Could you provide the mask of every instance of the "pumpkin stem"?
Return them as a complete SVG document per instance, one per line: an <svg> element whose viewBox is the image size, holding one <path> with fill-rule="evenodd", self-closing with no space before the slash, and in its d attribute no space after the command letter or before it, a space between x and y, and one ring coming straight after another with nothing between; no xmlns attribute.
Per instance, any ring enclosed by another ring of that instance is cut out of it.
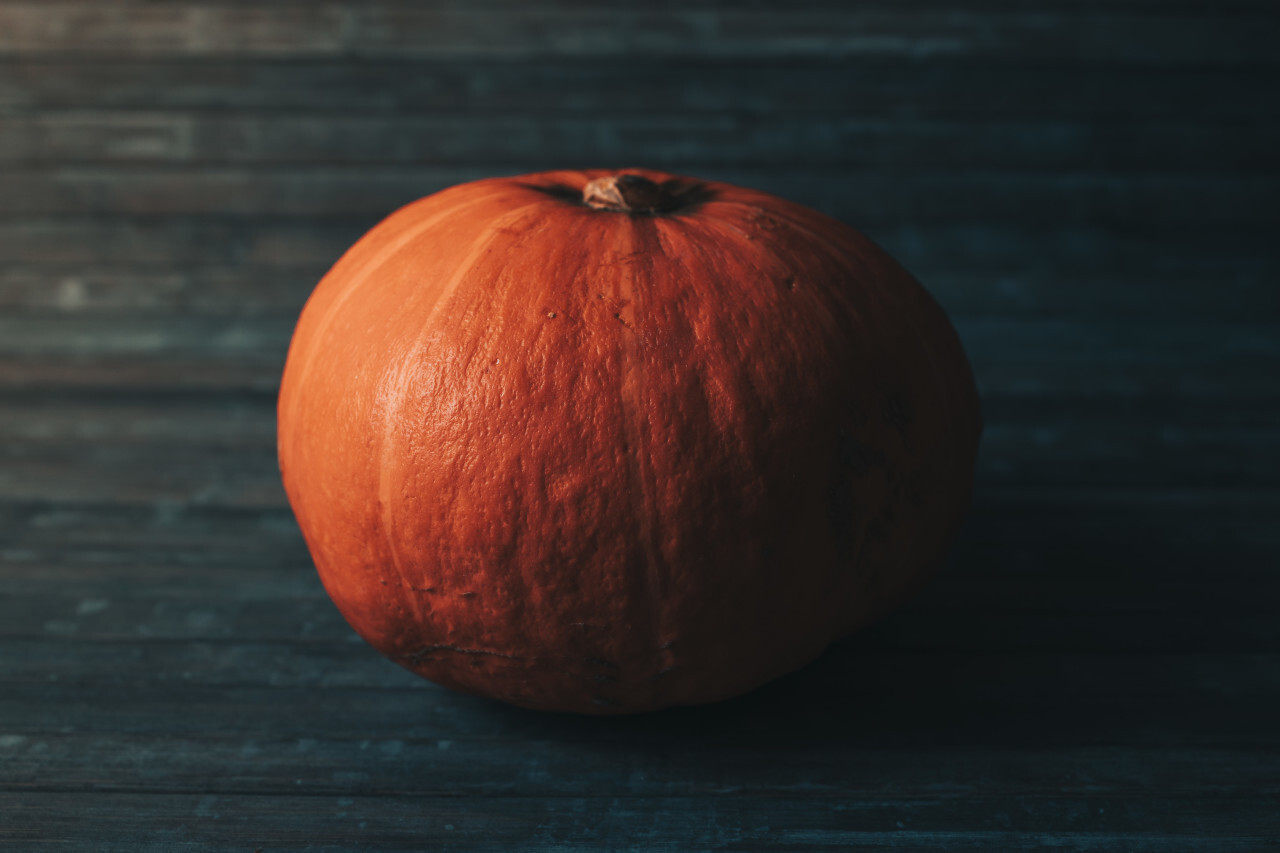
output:
<svg viewBox="0 0 1280 853"><path fill-rule="evenodd" d="M589 182L583 189L583 202L593 208L634 213L648 213L660 211L669 206L671 199L664 187L640 175L625 173L599 178Z"/></svg>

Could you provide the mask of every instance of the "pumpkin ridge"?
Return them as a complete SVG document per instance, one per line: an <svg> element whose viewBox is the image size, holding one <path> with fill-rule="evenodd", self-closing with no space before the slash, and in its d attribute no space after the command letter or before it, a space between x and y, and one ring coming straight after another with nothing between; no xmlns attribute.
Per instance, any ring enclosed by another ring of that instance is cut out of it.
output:
<svg viewBox="0 0 1280 853"><path fill-rule="evenodd" d="M950 371L958 377L971 374L958 336L945 318L945 313L934 297L904 268L882 249L857 232L865 245L849 244L829 238L783 209L768 210L769 216L783 222L812 239L832 257L864 271L862 281L877 285L880 313L902 323L916 343L916 351L924 354L934 381L927 385L935 395L946 422L945 435L954 435L957 423L956 409L958 386L948 380L948 372L938 359L939 334L951 335L954 350L960 353L964 368ZM884 601L877 610L833 631L833 640L875 620L897 605L898 601ZM945 453L943 482L950 483L965 460L959 453ZM908 593L928 580L928 575L916 566L913 583L899 598L908 597ZM868 570L849 587L849 595L854 596L872 579ZM843 604L833 609L834 625L840 625L840 615L857 612L856 606ZM852 318L860 315L845 293L838 293L839 300ZM884 286L889 279L883 274L887 269L908 286L892 288ZM727 199L724 204L760 209L746 200ZM923 303L933 318L922 317L918 305L907 306L908 302ZM972 411L980 412L977 395L973 393ZM962 452L969 452L964 442L954 442ZM859 555L865 548L865 537L859 544ZM958 527L964 516L961 512L954 526ZM926 331L924 323L935 327Z"/></svg>
<svg viewBox="0 0 1280 853"><path fill-rule="evenodd" d="M445 208L435 215L411 225L391 243L362 265L344 285L340 293L336 295L321 317L317 318L309 337L313 344L309 350L303 353L304 361L296 367L296 383L301 385L306 383L325 335L345 304L351 299L370 278L415 240L445 218L498 197L508 190L506 188L471 199L456 207ZM389 219L435 197L430 196L406 205L388 217Z"/></svg>
<svg viewBox="0 0 1280 853"><path fill-rule="evenodd" d="M407 384L399 376L421 352L421 341L435 318L443 308L484 251L492 245L510 224L523 218L528 210L544 203L539 199L519 206L489 225L475 240L442 288L426 317L420 322L422 330L407 349L402 363L393 374L395 378L386 383L390 390L384 410L384 421L379 458L377 493L381 507L382 529L393 567L402 585L408 588L412 586L407 580L394 533L393 505L395 498L387 473L391 462L389 455L392 444L392 437L407 390ZM407 597L418 623L422 622L421 602L417 596L411 595ZM448 210L441 214L441 218L455 211Z"/></svg>
<svg viewBox="0 0 1280 853"><path fill-rule="evenodd" d="M645 257L638 249L644 241L639 232L651 224L650 220L627 217L619 227L617 253L624 261L611 263L615 273L612 291L613 304L629 307L632 322L628 323L618 312L621 329L614 332L619 343L619 391L630 488L633 516L641 527L635 533L644 555L644 590L649 602L650 624L650 642L644 647L655 650L662 641L663 623L661 615L663 576L670 571L663 569L664 560L657 542L658 532L657 516L660 511L656 499L650 447L646 441L645 361L634 327L644 315L639 302L640 292L659 285L653 279L651 261L643 273L635 268ZM637 279L646 279L647 287L636 287Z"/></svg>

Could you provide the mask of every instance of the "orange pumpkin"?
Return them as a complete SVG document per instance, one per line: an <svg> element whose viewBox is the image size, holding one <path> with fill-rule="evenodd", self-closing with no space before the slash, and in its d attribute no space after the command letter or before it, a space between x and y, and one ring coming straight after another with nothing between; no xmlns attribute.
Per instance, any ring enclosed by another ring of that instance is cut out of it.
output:
<svg viewBox="0 0 1280 853"><path fill-rule="evenodd" d="M632 712L729 698L804 665L831 643L900 604L941 565L968 506L981 423L976 391L961 345L941 309L901 266L854 229L811 210L758 191L641 170L619 174L565 171L479 181L444 190L398 210L357 242L321 281L302 312L288 355L279 400L279 457L286 490L327 591L356 632L391 659L438 684L535 708L597 713Z"/></svg>

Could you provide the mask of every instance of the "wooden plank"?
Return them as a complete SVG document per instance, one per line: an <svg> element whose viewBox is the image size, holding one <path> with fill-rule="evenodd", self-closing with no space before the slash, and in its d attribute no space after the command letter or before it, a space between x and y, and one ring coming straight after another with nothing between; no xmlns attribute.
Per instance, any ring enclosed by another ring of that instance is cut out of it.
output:
<svg viewBox="0 0 1280 853"><path fill-rule="evenodd" d="M1196 229L1149 226L1137 220L1120 229L1086 224L1037 225L1029 222L971 221L960 223L871 224L852 221L911 269L945 269L952 273L1083 274L1116 278L1132 275L1182 277L1195 276L1208 281L1273 281L1280 272L1280 261L1265 236L1247 229L1210 227L1206 222ZM247 272L293 270L318 276L388 211L360 216L340 218L133 215L0 218L0 255L10 270L74 276L102 272L188 272L194 268L232 265Z"/></svg>
<svg viewBox="0 0 1280 853"><path fill-rule="evenodd" d="M760 189L816 208L861 227L1001 222L1057 226L1124 227L1140 219L1146 227L1232 227L1254 234L1280 187L1280 177L1268 175L1115 174L1086 172L1068 174L910 171L902 173L793 167L785 169L707 169L702 177ZM298 167L258 168L67 167L0 172L8 191L0 197L0 216L17 217L96 214L147 215L224 215L258 217L379 217L415 199L450 186L496 174L521 174L538 168L536 163L441 167Z"/></svg>
<svg viewBox="0 0 1280 853"><path fill-rule="evenodd" d="M797 162L843 169L912 170L1144 171L1182 174L1244 171L1262 175L1277 170L1272 152L1280 147L1280 122L1258 121L1250 128L1203 122L1100 123L1096 122L870 119L839 114L819 117L742 116L731 113L562 116L413 115L393 118L239 115L114 110L43 113L30 117L0 118L0 164L279 164L293 166L309 164L527 164L530 169L558 167L566 163L629 162L682 171L761 166L784 169Z"/></svg>
<svg viewBox="0 0 1280 853"><path fill-rule="evenodd" d="M179 445L102 445L91 440L59 446L18 445L0 450L0 497L50 501L75 500L152 505L156 503L199 504L239 507L282 508L286 500L279 476L274 445L267 447L207 447L197 450Z"/></svg>
<svg viewBox="0 0 1280 853"><path fill-rule="evenodd" d="M1009 694L1025 690L1033 704L1062 699L1064 690L1073 691L1082 703L1134 695L1171 701L1194 697L1280 703L1280 654L1246 652L1202 653L1140 651L1135 653L1060 652L939 650L905 651L872 649L876 637L869 632L844 641L856 654L832 653L831 665L815 669L807 676L824 681L850 679L857 683L904 677L886 673L892 667L904 667L937 689L987 701L1016 701ZM55 626L36 637L19 636L3 638L4 659L0 661L0 682L30 683L69 679L88 684L196 684L210 686L285 686L318 688L425 689L422 680L381 657L350 631L338 636L316 635L279 640L229 637L196 639L136 636L117 638L81 632L68 626ZM947 667L967 667L984 673L985 681L961 688L951 681L963 677Z"/></svg>
<svg viewBox="0 0 1280 853"><path fill-rule="evenodd" d="M947 4L917 4L905 10L890 4L811 8L796 6L755 9L646 6L645 10L605 10L592 6L569 9L503 4L495 9L460 3L425 10L392 2L328 4L322 7L280 2L270 6L187 2L160 6L136 1L105 6L83 2L9 2L0 7L0 53L15 56L66 53L89 55L299 57L395 57L532 59L551 56L756 58L761 57L890 57L915 60L943 57L982 61L1063 62L1145 65L1274 65L1275 16L1245 9L1228 16L1173 12L1051 9L1033 11L986 6L980 14L959 14Z"/></svg>
<svg viewBox="0 0 1280 853"><path fill-rule="evenodd" d="M977 489L1022 491L1140 489L1276 488L1275 456L1277 430L1247 434L1248 442L1233 443L1234 432L1197 435L1189 430L1135 429L1118 438L1101 426L1090 435L1074 437L1069 445L1062 439L1074 431L1040 426L1017 432L1010 428L993 427L978 469ZM272 446L195 448L180 444L105 444L91 440L61 443L19 444L0 451L0 500L113 502L141 506L164 504L253 509L282 509L286 505ZM1176 437L1162 447L1144 448L1140 458L1129 457L1148 440L1168 432Z"/></svg>
<svg viewBox="0 0 1280 853"><path fill-rule="evenodd" d="M1127 322L1047 321L956 317L955 321L984 396L1050 398L1064 396L1125 395L1263 399L1280 389L1280 338L1273 322L1212 324L1187 322L1137 326ZM293 328L293 317L188 317L169 315L122 317L108 325L91 316L46 314L0 316L0 388L70 389L99 386L120 389L276 388Z"/></svg>
<svg viewBox="0 0 1280 853"><path fill-rule="evenodd" d="M0 744L2 791L270 794L286 791L301 796L464 797L538 797L551 790L564 797L704 797L714 800L748 793L846 798L980 800L1020 796L1120 798L1150 796L1153 787L1171 797L1262 798L1280 795L1280 752L1202 748L1186 749L1043 748L1008 751L926 748L900 753L837 742L810 741L791 744L781 762L777 744L716 739L705 743L652 739L630 747L587 736L575 742L496 737L437 739L405 738L392 733L336 739L247 737L229 733L174 735L46 732L7 736Z"/></svg>
<svg viewBox="0 0 1280 853"><path fill-rule="evenodd" d="M212 452L231 449L266 450L275 447L275 397L269 394L126 394L102 390L97 393L11 392L0 396L0 442L57 449L89 439L103 446L146 447L173 445ZM1154 446L1150 449L1205 454L1216 444L1238 442L1245 446L1280 427L1280 410L1258 406L1254 400L1222 399L1207 407L1202 401L1159 397L1141 397L1125 399L1064 397L1045 400L993 396L984 401L984 418L988 425L983 444L996 449L1033 439L1054 451L1079 456L1082 445L1056 439L1113 431L1116 438ZM1126 451L1138 457L1142 451L1136 446ZM1056 429L1060 435L1043 434Z"/></svg>
<svg viewBox="0 0 1280 853"><path fill-rule="evenodd" d="M0 253L9 268L84 274L89 271L142 272L159 270L168 273L211 265L235 264L239 269L264 271L295 270L322 274L340 255L383 216L357 217L337 222L297 220L289 222L240 221L226 217L188 218L171 217L133 218L121 211L111 216L96 218L77 217L0 222Z"/></svg>
<svg viewBox="0 0 1280 853"><path fill-rule="evenodd" d="M959 547L966 576L1020 574L1027 577L1063 573L1110 583L1116 575L1129 575L1139 584L1149 571L1167 572L1167 581L1206 576L1205 566L1214 566L1210 576L1245 581L1259 573L1269 577L1280 542L1280 528L1271 523L1280 509L1280 495L1266 491L1158 490L1037 490L1005 491L979 489ZM158 501L139 505L25 501L0 501L0 555L16 568L32 563L48 574L59 568L114 577L110 572L144 568L147 576L194 566L216 578L224 570L309 572L310 562L291 514L286 508L235 508Z"/></svg>
<svg viewBox="0 0 1280 853"><path fill-rule="evenodd" d="M144 358L106 354L37 358L0 356L0 387L6 389L45 389L81 391L108 388L118 391L139 391L183 394L199 391L215 393L230 392L250 392L273 393L278 389L282 356L273 352L269 358L248 360L241 358L234 360L171 353L152 355Z"/></svg>
<svg viewBox="0 0 1280 853"><path fill-rule="evenodd" d="M268 398L256 403L141 403L22 403L19 399L8 402L0 416L0 499L150 504L158 501L235 506L283 507L277 467L274 405ZM1276 413L1259 410L1251 400L1228 400L1213 407L1214 418L1148 421L1141 412L1127 417L1105 404L1067 400L1032 416L1002 417L999 403L988 413L978 468L978 489L1147 488L1274 488L1279 485L1277 451L1280 426Z"/></svg>
<svg viewBox="0 0 1280 853"><path fill-rule="evenodd" d="M811 114L866 120L925 121L1061 121L1106 122L1114 126L1146 122L1176 123L1193 139L1210 124L1221 123L1247 136L1265 116L1274 116L1275 73L1256 68L1138 67L1020 64L1013 73L1008 66L933 59L926 63L856 58L761 59L722 62L693 58L645 61L634 58L540 59L536 62L473 61L297 59L286 62L202 58L198 61L141 60L118 54L101 61L30 56L0 61L0 113L19 115L42 109L197 110L360 117L464 115L475 117L517 116L536 123L554 118L724 114L784 121Z"/></svg>
<svg viewBox="0 0 1280 853"><path fill-rule="evenodd" d="M0 271L0 308L16 311L38 310L99 315L105 324L109 315L160 311L181 313L187 316L282 315L298 312L327 268L319 264L315 268L266 270L251 266L227 266L161 271L116 269L98 270L88 264L78 273L49 273L31 270ZM1195 297L1174 286L1184 299Z"/></svg>
<svg viewBox="0 0 1280 853"><path fill-rule="evenodd" d="M310 575L311 563L292 515L286 507L258 508L201 506L160 500L147 504L90 504L80 500L64 503L39 502L28 499L14 503L0 502L0 555L12 566L27 563L92 565L105 574L113 568L124 571L141 566L154 573L156 565L182 569L198 565L204 571L245 566L258 573L301 571Z"/></svg>
<svg viewBox="0 0 1280 853"><path fill-rule="evenodd" d="M180 395L173 398L149 396L107 395L67 395L35 393L29 397L22 394L0 397L0 443L25 446L33 451L44 446L56 451L76 443L94 443L102 447L180 447L197 454L241 450L252 453L274 450L276 441L276 403L273 395Z"/></svg>
<svg viewBox="0 0 1280 853"><path fill-rule="evenodd" d="M1274 569L1280 551L1236 548L1202 549L1183 555L1162 547L1116 557L1079 547L1058 549L978 550L960 543L949 566L909 607L856 638L864 652L900 652L1171 653L1280 653L1280 629L1274 621L1274 602L1280 599L1280 574ZM318 638L340 643L352 634L329 601L304 555L289 555L290 562L279 566L256 554L250 556L251 572L226 563L227 557L185 566L122 565L92 561L47 567L41 562L5 560L10 576L0 597L0 638L126 642L142 640L280 642ZM1272 568L1240 562L1252 555ZM1210 577L1202 571L1206 562L1220 566ZM1202 614L1194 620L1184 618L1189 611Z"/></svg>
<svg viewBox="0 0 1280 853"><path fill-rule="evenodd" d="M1136 323L1160 323L1194 317L1209 323L1248 318L1280 317L1280 292L1270 277L1245 270L1223 269L1220 273L1182 274L1173 271L1155 275L1141 273L1117 274L1103 271L1093 274L1075 274L1041 267L1009 272L979 272L912 265L911 270L952 316L977 318L1004 317L1109 321L1124 320ZM4 276L0 276L0 295L5 292Z"/></svg>
<svg viewBox="0 0 1280 853"><path fill-rule="evenodd" d="M1245 270L1222 269L1216 273L1089 273L1043 269L980 272L915 266L912 271L951 315L976 319L1009 318L1072 320L1125 320L1148 323L1176 321L1191 317L1215 323L1280 316L1280 293L1269 276ZM96 315L106 324L121 314L180 312L186 316L287 315L298 312L326 270L324 263L314 267L265 269L253 264L205 266L186 270L179 263L171 270L98 269L88 261L80 269L0 269L0 308L17 312L54 312Z"/></svg>
<svg viewBox="0 0 1280 853"><path fill-rule="evenodd" d="M126 355L143 356L165 353L201 355L210 359L239 357L245 360L270 359L282 369L286 350L297 316L273 315L254 317L190 317L180 313L143 314L118 318L113 323L104 323L92 316L34 313L24 315L8 314L0 319L0 351L35 358L51 355Z"/></svg>
<svg viewBox="0 0 1280 853"><path fill-rule="evenodd" d="M880 752L903 767L919 763L922 754L947 755L963 749L984 750L990 756L1045 750L1108 748L1116 755L1132 749L1232 749L1244 755L1276 755L1275 715L1280 709L1273 668L1256 656L1084 655L862 655L833 650L810 667L739 698L722 703L634 717L598 718L534 713L482 699L455 694L417 678L363 649L363 673L355 684L331 655L320 666L330 683L300 682L278 654L250 651L241 669L255 668L252 684L231 682L186 659L149 653L164 643L101 644L117 661L85 676L86 666L55 664L22 681L6 676L0 696L0 719L9 743L19 747L60 735L103 735L103 740L226 739L257 747L265 762L298 740L330 741L294 759L320 775L308 785L359 784L359 778L326 779L324 752L339 753L362 740L424 741L420 749L439 748L438 741L486 740L518 757L538 755L537 742L554 741L566 754L576 749L603 756L678 754L707 759L707 768L729 768L728 755L758 748L771 757L751 764L762 774L781 771L788 755L809 755L814 748L838 754ZM83 644L43 644L35 653L40 661L79 659ZM811 767L815 785L825 773L817 761L796 761L797 768ZM6 641L6 654L24 654L29 648ZM949 781L927 767L924 774L939 786ZM849 760L840 767L850 774L866 762ZM149 670L148 665L168 661L178 668ZM108 657L89 650L87 666ZM300 766L294 779L310 775Z"/></svg>
<svg viewBox="0 0 1280 853"><path fill-rule="evenodd" d="M842 691L818 683L809 668L735 700L632 717L589 718L573 715L537 714L489 700L456 694L423 681L406 688L201 685L172 680L163 683L81 684L65 679L6 683L0 694L0 721L6 734L34 737L55 732L162 737L232 736L260 742L297 738L340 741L355 738L437 741L470 738L523 743L546 740L592 747L607 754L611 749L647 750L701 744L723 752L745 743L771 744L778 753L815 742L908 756L921 750L987 749L991 755L1026 750L1110 747L1115 749L1194 748L1274 751L1280 744L1274 724L1275 702L1188 696L1143 698L1121 689L1107 700L1069 696L1067 684L1033 702L983 696L983 690L959 695L947 685L920 679L929 673L911 667L896 679L862 680ZM970 665L965 674L971 678L987 667ZM1041 658L1041 667L1053 667L1056 660ZM970 658L952 659L952 667Z"/></svg>
<svg viewBox="0 0 1280 853"><path fill-rule="evenodd" d="M1137 851L1245 851L1267 846L1277 836L1267 798L1149 798L1144 801L1090 796L898 800L737 796L706 801L699 798L530 797L526 798L332 797L156 794L0 794L0 809L15 817L0 830L0 839L37 852L87 844L104 853L188 850L338 851L447 850L612 851L711 849L742 850L970 850L974 849L1083 851L1110 848Z"/></svg>

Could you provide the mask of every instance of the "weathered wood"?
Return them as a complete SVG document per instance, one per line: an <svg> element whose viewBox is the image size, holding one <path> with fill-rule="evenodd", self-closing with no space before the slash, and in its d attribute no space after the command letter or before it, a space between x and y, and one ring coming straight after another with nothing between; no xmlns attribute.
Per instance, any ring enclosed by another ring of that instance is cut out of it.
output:
<svg viewBox="0 0 1280 853"><path fill-rule="evenodd" d="M149 392L189 393L195 391L218 393L229 391L275 393L280 379L281 354L276 352L257 360L224 360L173 353L145 358L105 354L64 357L7 357L0 353L0 387L24 389L86 390L108 388L123 392L138 390Z"/></svg>
<svg viewBox="0 0 1280 853"><path fill-rule="evenodd" d="M0 53L16 56L56 53L179 56L501 58L527 60L548 56L708 57L743 60L764 57L891 57L917 60L941 57L988 61L1115 63L1139 65L1274 65L1274 21L1265 12L1242 9L1233 15L1211 16L1177 10L1161 15L1150 5L1141 11L1073 10L1070 5L1033 12L988 6L981 15L961 15L945 4L918 4L908 10L891 4L806 8L801 5L752 9L647 6L644 10L603 10L593 6L564 9L509 4L487 9L460 3L425 10L392 2L330 4L319 9L295 3L276 3L271 6L188 2L159 6L135 1L110 5L63 0L52 4L9 2L0 7Z"/></svg>
<svg viewBox="0 0 1280 853"><path fill-rule="evenodd" d="M639 61L635 58L540 59L536 62L308 59L285 62L209 58L160 61L115 54L102 61L26 56L18 60L0 58L0 114L45 109L199 110L321 114L335 117L405 115L421 117L452 113L517 116L543 121L587 115L606 117L718 113L782 121L804 114L866 119L984 121L1076 120L1126 124L1145 121L1178 122L1196 138L1207 123L1221 122L1245 134L1273 115L1276 72L1257 68L1237 69L1173 66L1161 68L1032 64L970 63L933 58L929 62L812 57L804 60L723 62L692 58Z"/></svg>
<svg viewBox="0 0 1280 853"><path fill-rule="evenodd" d="M1039 653L1016 651L976 652L878 652L869 648L850 654L864 640L857 635L831 653L830 665L807 668L805 678L825 684L875 683L906 677L905 670L956 702L969 700L1022 702L1011 694L1025 690L1029 704L1060 701L1065 690L1082 702L1094 702L1118 695L1160 696L1165 700L1236 696L1259 702L1280 703L1280 655L1239 653ZM296 637L285 640L221 638L190 639L78 637L78 630L69 627L36 637L5 637L6 657L0 661L0 682L45 682L50 674L88 684L190 683L211 686L288 686L321 689L340 687L424 689L425 682L381 657L355 635ZM956 684L963 676L956 670L974 670L974 683Z"/></svg>
<svg viewBox="0 0 1280 853"><path fill-rule="evenodd" d="M183 446L212 453L238 448L254 451L275 447L275 396L266 393L190 394L83 392L62 393L46 391L0 393L0 440L17 446L61 448L88 439L102 446ZM1125 446L1125 454L1154 465L1156 460L1143 460L1141 442L1152 453L1185 451L1204 454L1220 443L1239 442L1244 450L1257 455L1262 450L1249 444L1280 425L1280 413L1259 406L1251 399L1220 398L1210 405L1177 397L1067 397L1046 399L992 396L983 401L988 428L982 447L999 450L1034 438L1042 446L1054 448L1056 440L1073 455L1088 455L1088 445L1075 442L1109 430L1118 444L1129 438L1135 446Z"/></svg>
<svg viewBox="0 0 1280 853"><path fill-rule="evenodd" d="M861 227L998 222L1119 227L1141 220L1145 227L1232 226L1253 234L1280 188L1280 176L1099 173L1044 174L1038 173L909 171L904 174L792 167L768 169L710 168L698 177L762 189L815 208ZM456 184L501 174L514 175L538 168L534 163L504 166L400 167L181 168L80 166L0 172L7 189L0 197L0 216L54 216L71 214L220 215L263 217L379 217L418 198Z"/></svg>
<svg viewBox="0 0 1280 853"><path fill-rule="evenodd" d="M310 738L317 740L384 739L449 740L464 738L505 742L516 755L522 742L549 740L600 750L724 749L751 743L770 747L780 759L791 746L822 744L909 756L920 750L986 749L996 754L1022 750L1109 747L1121 749L1198 748L1274 751L1280 744L1274 724L1277 703L1240 697L1135 695L1118 683L1111 698L1075 698L1066 684L1037 702L974 691L959 696L948 682L928 680L947 666L926 671L912 667L887 680L861 678L841 691L833 684L818 683L807 669L737 699L706 706L678 708L639 717L601 718L531 713L485 699L456 694L418 679L399 688L201 685L171 681L160 683L82 684L61 680L6 682L0 694L0 720L6 732L30 737L53 732L166 737L230 736L262 741ZM978 677L985 668L971 665L955 678ZM1039 658L1043 667L1055 666L1054 659Z"/></svg>
<svg viewBox="0 0 1280 853"><path fill-rule="evenodd" d="M77 273L51 273L25 270L0 273L0 309L20 311L33 309L72 313L131 314L154 311L179 312L190 316L209 315L296 315L323 274L325 268L269 270L248 266L241 268L224 266L167 272L87 269ZM1173 289L1185 299L1195 299L1195 293L1205 291L1204 287ZM1024 303L1043 289L1030 285L1017 298ZM1247 286L1226 288L1246 299L1255 289Z"/></svg>
<svg viewBox="0 0 1280 853"><path fill-rule="evenodd" d="M277 464L274 406L270 399L194 403L181 397L172 402L143 399L140 403L76 404L74 398L24 404L18 397L0 411L0 499L109 502L148 504L161 501L229 506L283 507ZM1250 400L1218 402L1198 417L1174 412L1167 419L1151 422L1149 412L1161 410L1158 400L1127 414L1114 404L1070 399L1043 404L1044 411L1030 415L998 399L988 410L978 473L980 489L1148 488L1276 487L1279 483L1275 436L1280 427L1272 413L1258 413Z"/></svg>
<svg viewBox="0 0 1280 853"><path fill-rule="evenodd" d="M1007 318L1089 320L1099 318L1163 323L1193 316L1209 322L1238 321L1280 316L1280 293L1269 276L1223 268L1216 273L1112 274L1031 269L1014 272L976 272L914 266L911 270L951 315L974 319ZM20 312L42 311L98 315L105 324L111 315L177 311L188 316L289 315L298 312L327 268L321 263L312 268L265 269L246 263L242 266L219 265L169 271L99 269L88 263L80 270L0 270L0 308Z"/></svg>
<svg viewBox="0 0 1280 853"><path fill-rule="evenodd" d="M1253 0L1040 0L1036 2L653 0L640 8L606 8L589 0L397 2L0 0L0 847L18 850L763 850L866 849L1259 850L1280 846L1280 524L1280 290L1273 229L1280 72L1275 4ZM459 180L564 165L649 165L771 189L862 227L920 277L954 318L979 376L987 425L972 513L944 571L906 608L831 648L809 667L733 701L633 718L594 719L528 712L435 687L385 660L356 637L327 598L281 491L275 459L274 396L293 322L316 281L357 237L399 204Z"/></svg>
<svg viewBox="0 0 1280 853"><path fill-rule="evenodd" d="M203 571L240 566L256 572L282 572L302 565L309 573L311 564L292 514L285 508L242 508L187 504L161 500L148 504L87 504L81 500L68 503L28 502L0 504L0 546L5 560L15 565L36 563L35 572L42 563L92 565L104 572L110 567L202 567Z"/></svg>
<svg viewBox="0 0 1280 853"><path fill-rule="evenodd" d="M774 744L720 738L701 743L646 737L644 745L599 739L588 732L577 742L565 743L554 738L524 741L516 753L514 738L408 738L389 731L369 737L264 739L227 732L155 735L47 732L7 736L0 744L5 774L0 789L10 791L218 793L267 795L288 789L305 796L467 796L538 797L552 787L565 797L705 797L712 801L746 793L860 798L970 801L1012 797L1142 797L1161 779L1176 780L1159 788L1162 796L1194 797L1212 789L1214 798L1280 797L1280 752L1255 753L1221 748L1113 749L1090 747L1004 751L922 748L903 756L859 744L799 741L789 749L786 762L778 762ZM223 769L215 778L207 772L212 765Z"/></svg>
<svg viewBox="0 0 1280 853"><path fill-rule="evenodd" d="M1273 322L1216 324L1187 322L1160 325L956 318L955 322L984 395L1045 398L1098 395L1191 396L1223 398L1273 395L1280 386L1280 337ZM294 317L189 317L176 315L126 316L105 325L92 316L44 314L0 316L0 388L71 388L97 385L118 388L184 389L231 387L270 389L278 383L294 322Z"/></svg>
<svg viewBox="0 0 1280 853"><path fill-rule="evenodd" d="M1280 596L1280 579L1274 570L1205 571L1204 565L1226 557L1257 557L1276 563L1280 551L1198 550L1182 556L1169 549L1154 549L1145 563L1138 554L1109 558L1087 548L1006 551L970 549L961 543L951 564L912 605L856 639L860 649L878 652L978 652L1219 653L1280 652L1280 634L1270 602ZM126 569L99 561L56 566L50 571L38 562L12 560L26 572L41 572L41 581L13 582L0 602L0 638L20 640L73 637L80 641L219 640L284 642L315 638L345 641L352 633L328 600L304 554L290 554L282 565L251 554L251 571L200 563L179 567L137 565ZM1183 614L1198 609L1204 614L1190 623Z"/></svg>
<svg viewBox="0 0 1280 853"><path fill-rule="evenodd" d="M1280 511L1280 494L1255 490L1042 490L1000 491L979 489L964 532L965 573L1065 574L1080 577L1133 576L1135 584L1152 572L1171 581L1191 576L1232 578L1247 585L1249 577L1274 571L1276 549L1280 549L1280 527L1271 523ZM142 505L29 502L0 502L0 546L6 559L43 575L58 566L108 576L109 567L137 566L149 573L198 567L214 576L224 569L309 571L310 564L292 516L286 508L235 508L159 501Z"/></svg>
<svg viewBox="0 0 1280 853"><path fill-rule="evenodd" d="M246 270L302 270L320 274L382 216L335 222L297 220L286 222L241 221L225 217L194 218L156 217L138 219L122 215L93 218L76 217L50 220L0 221L0 253L12 267L68 272L111 270L185 272L207 265L239 264Z"/></svg>
<svg viewBox="0 0 1280 853"><path fill-rule="evenodd" d="M1136 220L1119 230L1085 225L1038 226L1027 223L970 220L962 223L879 224L852 221L912 269L942 269L951 273L1084 274L1121 282L1131 276L1184 278L1196 275L1201 282L1238 281L1272 282L1280 272L1280 260L1264 232L1238 228L1201 227L1184 229L1150 226ZM353 242L391 210L365 216L328 219L210 216L151 216L137 215L0 218L0 253L11 267L64 276L109 271L184 273L203 266L235 264L247 271L305 270L318 278Z"/></svg>
<svg viewBox="0 0 1280 853"><path fill-rule="evenodd" d="M1179 122L1113 123L1026 120L976 123L970 118L948 121L888 118L870 119L840 115L781 119L775 115L751 117L730 113L617 115L558 117L452 115L381 118L322 116L253 116L170 112L76 111L0 120L0 164L273 164L480 164L527 164L529 169L562 167L567 164L630 163L680 170L765 166L783 169L798 161L840 169L1092 171L1131 169L1149 172L1202 173L1245 171L1258 175L1275 171L1274 151L1280 147L1280 124L1257 124L1244 134L1238 126Z"/></svg>
<svg viewBox="0 0 1280 853"><path fill-rule="evenodd" d="M532 797L526 798L330 797L175 794L157 791L146 794L0 794L0 810L17 817L0 829L0 839L39 852L87 843L104 853L253 849L326 853L356 849L379 851L432 849L561 851L565 849L610 851L667 849L784 850L970 850L975 849L1084 851L1111 848L1130 850L1251 851L1267 846L1276 838L1276 819L1267 813L1271 801L1263 797L1211 798L1010 797L966 800L931 798L897 800L825 797L800 798L741 795L710 800L687 798ZM59 828L55 838L45 834L51 825Z"/></svg>

